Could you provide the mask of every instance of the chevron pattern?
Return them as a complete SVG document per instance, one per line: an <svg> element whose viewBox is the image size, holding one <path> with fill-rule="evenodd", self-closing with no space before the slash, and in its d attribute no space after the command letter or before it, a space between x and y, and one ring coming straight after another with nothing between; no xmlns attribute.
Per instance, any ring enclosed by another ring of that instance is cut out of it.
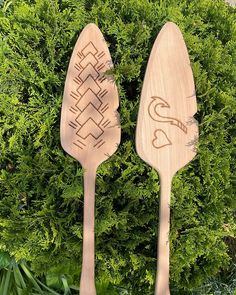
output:
<svg viewBox="0 0 236 295"><path fill-rule="evenodd" d="M106 112L109 108L109 104L103 102L103 98L108 94L108 90L102 85L106 78L101 72L105 66L103 59L105 55L104 51L99 52L91 40L82 50L77 53L78 60L74 65L75 70L76 68L77 74L72 81L76 84L75 91L71 91L70 95L73 99L73 104L69 106L69 110L74 116L74 120L69 122L69 126L75 130L77 137L76 141L72 143L82 150L86 147L87 141L93 139L93 149L99 149L105 142L102 137L105 129L108 128L111 122L106 116Z"/></svg>

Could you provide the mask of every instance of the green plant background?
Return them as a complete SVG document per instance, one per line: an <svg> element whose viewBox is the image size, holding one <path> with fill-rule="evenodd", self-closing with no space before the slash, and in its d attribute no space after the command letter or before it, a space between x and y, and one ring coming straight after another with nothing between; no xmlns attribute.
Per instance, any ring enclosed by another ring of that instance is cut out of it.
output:
<svg viewBox="0 0 236 295"><path fill-rule="evenodd" d="M157 173L140 160L135 151L134 136L139 100L145 69L152 45L161 27L169 20L178 24L183 34L188 48L195 79L198 102L198 112L195 118L199 121L200 135L198 154L193 162L176 174L174 179L171 200L171 230L170 235L171 257L171 289L178 294L185 294L204 283L208 278L225 271L235 259L235 170L236 68L236 10L225 4L223 0L164 0L160 1L142 0L14 0L2 3L0 16L0 249L7 252L17 260L25 259L36 274L64 274L69 282L78 285L81 265L83 195L81 166L63 151L60 145L59 132L60 111L67 66L75 43L83 27L90 22L96 23L105 35L115 66L115 76L119 90L122 134L122 143L114 156L100 166L97 174L96 197L96 281L126 288L132 295L153 294L156 262L156 242L157 238L159 181Z"/></svg>

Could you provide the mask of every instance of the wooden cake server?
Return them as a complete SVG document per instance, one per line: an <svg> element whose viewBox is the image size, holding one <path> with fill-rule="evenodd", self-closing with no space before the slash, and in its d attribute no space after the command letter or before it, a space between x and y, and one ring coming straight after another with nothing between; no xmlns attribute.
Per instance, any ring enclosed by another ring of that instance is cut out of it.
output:
<svg viewBox="0 0 236 295"><path fill-rule="evenodd" d="M80 284L80 295L96 295L95 280L95 249L94 226L95 196L95 185L96 171L99 165L115 152L120 142L121 133L117 109L119 105L118 91L113 78L110 74L113 67L110 54L107 45L101 32L95 24L88 24L81 33L77 41L72 54L68 69L65 83L63 100L61 114L61 124L60 128L61 144L64 150L75 159L80 162L84 170L84 208L83 231L83 249L82 268Z"/></svg>
<svg viewBox="0 0 236 295"><path fill-rule="evenodd" d="M197 109L194 81L187 49L182 35L178 27L174 23L168 22L164 26L157 37L151 52L147 67L144 81L141 96L136 133L136 149L139 156L159 173L161 189L160 194L159 235L158 240L157 273L155 291L155 295L169 295L169 240L170 218L170 205L171 183L174 174L192 160L196 154L196 144L198 140L198 126L197 122L193 117Z"/></svg>

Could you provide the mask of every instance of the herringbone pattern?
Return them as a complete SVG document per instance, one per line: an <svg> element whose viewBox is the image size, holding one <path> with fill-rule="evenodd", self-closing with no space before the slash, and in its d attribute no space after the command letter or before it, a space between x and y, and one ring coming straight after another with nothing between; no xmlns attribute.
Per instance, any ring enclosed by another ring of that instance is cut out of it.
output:
<svg viewBox="0 0 236 295"><path fill-rule="evenodd" d="M97 149L101 147L105 142L102 137L105 129L108 128L111 122L106 116L106 112L109 108L109 103L104 102L104 97L110 94L103 84L106 79L102 71L106 65L102 58L106 55L102 50L100 53L91 40L82 50L77 53L78 59L74 66L78 73L76 77L72 80L76 85L76 91L71 91L70 95L73 99L74 103L69 106L69 111L74 114L74 119L69 122L70 127L76 130L77 139L72 143L80 149L84 149L86 146L86 140L90 137L94 138L94 143L93 147Z"/></svg>

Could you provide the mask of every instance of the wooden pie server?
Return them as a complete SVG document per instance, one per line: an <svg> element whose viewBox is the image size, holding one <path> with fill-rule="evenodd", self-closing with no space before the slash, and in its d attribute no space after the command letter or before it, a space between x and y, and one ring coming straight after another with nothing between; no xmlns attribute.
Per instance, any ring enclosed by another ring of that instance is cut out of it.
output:
<svg viewBox="0 0 236 295"><path fill-rule="evenodd" d="M112 76L110 74L113 67L110 54L102 33L95 24L88 24L81 33L74 48L69 65L65 84L61 115L61 124L60 128L61 144L64 150L75 159L80 162L84 170L84 209L83 232L83 251L82 268L80 286L80 295L96 295L95 280L95 250L94 227L95 195L95 185L96 171L98 166L115 152L120 142L121 132L117 110L119 103L118 91Z"/></svg>
<svg viewBox="0 0 236 295"><path fill-rule="evenodd" d="M139 156L159 173L161 186L160 199L159 232L157 266L157 273L155 291L155 295L166 295L170 294L169 287L169 250L170 206L171 182L175 173L193 159L196 154L196 150L195 146L198 140L198 126L197 122L193 117L197 110L197 106L193 76L186 46L182 35L179 29L174 23L168 22L164 26L158 35L153 47L148 63L142 90L138 118L136 133L136 149Z"/></svg>

